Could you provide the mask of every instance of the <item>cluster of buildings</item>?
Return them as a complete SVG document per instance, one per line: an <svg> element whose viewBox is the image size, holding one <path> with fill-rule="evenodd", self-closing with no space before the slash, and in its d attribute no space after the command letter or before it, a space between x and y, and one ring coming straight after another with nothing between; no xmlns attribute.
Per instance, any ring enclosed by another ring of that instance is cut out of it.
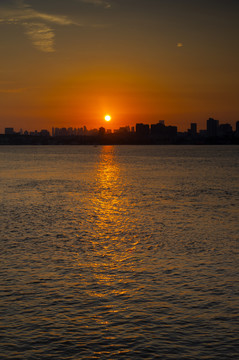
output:
<svg viewBox="0 0 239 360"><path fill-rule="evenodd" d="M207 136L212 137L217 137L217 136L221 137L231 135L233 134L233 130L231 125L227 123L223 124L219 124L219 121L212 118L209 118L207 121ZM236 127L235 132L238 133L239 133L239 121L236 122Z"/></svg>
<svg viewBox="0 0 239 360"><path fill-rule="evenodd" d="M13 128L5 128L5 135L9 136L13 135L24 136L26 143L30 137L36 137L52 139L47 142L50 143L61 143L56 140L61 138L63 143L75 143L65 139L74 139L76 144L81 143L92 143L96 142L100 139L99 143L176 143L210 143L214 142L218 143L239 143L239 121L237 121L235 131L229 123L224 123L220 124L219 121L212 118L209 118L206 123L206 129L198 131L197 127L197 123L191 123L189 129L185 132L178 132L177 127L175 126L166 126L164 121L162 120L155 124L148 125L150 124L137 123L135 127L125 126L113 131L102 127L95 129L88 130L86 126L79 128L66 127L61 128L55 127L52 128L52 132L50 135L49 131L44 129L40 131L29 132L20 130L20 132L16 133Z"/></svg>
<svg viewBox="0 0 239 360"><path fill-rule="evenodd" d="M19 132L15 132L14 129L15 128L7 127L9 128L5 128L5 135L16 135L33 136L50 136L50 134L48 130L44 130L38 131L36 130L32 132L28 132L26 129L23 133L23 131L21 128Z"/></svg>

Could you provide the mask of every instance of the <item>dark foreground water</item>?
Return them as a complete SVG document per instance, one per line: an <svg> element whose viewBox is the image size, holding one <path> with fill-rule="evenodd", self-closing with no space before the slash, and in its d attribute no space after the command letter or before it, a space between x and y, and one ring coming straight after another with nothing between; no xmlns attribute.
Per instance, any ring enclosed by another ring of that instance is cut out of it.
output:
<svg viewBox="0 0 239 360"><path fill-rule="evenodd" d="M1 314L1 358L18 360L73 359L209 359L239 359L239 285L238 281L239 185L239 147L227 146L177 146L128 146L32 147L0 147L1 237L0 259L1 263Z"/></svg>

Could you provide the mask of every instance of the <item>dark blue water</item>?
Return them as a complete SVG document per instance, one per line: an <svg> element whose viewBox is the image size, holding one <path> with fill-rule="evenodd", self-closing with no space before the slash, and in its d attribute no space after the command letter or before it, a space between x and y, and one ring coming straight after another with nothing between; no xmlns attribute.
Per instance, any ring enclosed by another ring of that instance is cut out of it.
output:
<svg viewBox="0 0 239 360"><path fill-rule="evenodd" d="M239 359L239 285L238 281L239 187L239 148L235 146L143 146L15 147L2 146L0 150L1 234L0 258L1 262L1 292L0 296L1 312L1 359L29 360L42 359L70 360L89 359Z"/></svg>

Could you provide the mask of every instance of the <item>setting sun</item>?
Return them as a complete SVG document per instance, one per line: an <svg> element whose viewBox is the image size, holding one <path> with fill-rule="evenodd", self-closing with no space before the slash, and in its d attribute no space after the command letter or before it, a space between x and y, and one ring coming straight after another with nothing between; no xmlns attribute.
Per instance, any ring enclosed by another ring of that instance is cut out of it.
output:
<svg viewBox="0 0 239 360"><path fill-rule="evenodd" d="M109 122L111 120L111 116L110 115L106 115L105 117L105 121Z"/></svg>

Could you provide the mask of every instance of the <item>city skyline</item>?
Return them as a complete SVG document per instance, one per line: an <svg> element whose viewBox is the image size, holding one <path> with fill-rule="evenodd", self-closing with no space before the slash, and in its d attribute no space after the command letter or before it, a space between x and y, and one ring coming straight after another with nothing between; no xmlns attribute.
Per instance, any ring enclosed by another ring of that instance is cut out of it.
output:
<svg viewBox="0 0 239 360"><path fill-rule="evenodd" d="M34 130L24 129L21 127L17 130L14 128L9 126L5 128L2 134L6 134L6 130L10 130L9 134L17 133L22 134L29 135L33 135L42 131L47 132L53 136L56 135L55 131L63 130L68 135L77 135L86 133L90 132L94 133L98 131L103 128L110 133L118 132L122 130L129 132L135 132L138 125L146 125L151 128L160 124L166 127L176 127L172 124L167 124L164 120L160 120L156 123L137 123L132 126L127 125L121 126L117 129L113 129L109 127L101 126L97 128L89 128L85 125L78 127L71 127L73 126L65 127L55 127L53 126L47 129L36 129ZM209 128L214 129L211 131L215 132L217 128L224 127L230 127L232 132L238 132L239 126L239 121L235 121L235 126L227 122L221 122L218 120L211 118L209 118L205 121L203 129L198 127L198 123L192 122L189 124L188 128L183 131L179 131L177 127L177 132L182 133L192 132L195 133L202 133L209 130ZM109 124L108 120L106 123Z"/></svg>
<svg viewBox="0 0 239 360"><path fill-rule="evenodd" d="M33 132L21 129L18 133L12 128L5 128L5 133L0 135L0 145L122 145L126 144L131 145L177 145L190 144L195 145L222 144L239 144L239 121L237 121L235 129L228 123L221 123L217 119L209 118L206 122L206 129L202 130L198 130L197 123L191 123L189 129L185 132L178 132L177 126L168 125L162 120L155 124L136 123L133 127L127 126L112 130L108 128L102 127L98 129L89 129L85 126L78 128L56 128L52 127L51 133L45 129L39 131L35 130ZM110 120L109 114L106 118Z"/></svg>
<svg viewBox="0 0 239 360"><path fill-rule="evenodd" d="M234 0L187 1L161 0L110 0L106 1L80 0L59 1L33 0L2 0L0 7L1 48L0 95L0 132L6 127L36 129L50 129L52 124L56 127L80 127L85 125L90 128L98 128L104 125L104 118L107 113L112 117L112 127L132 126L137 122L148 123L157 123L161 119L178 127L179 131L185 131L191 122L197 123L199 128L203 129L205 118L212 117L234 125L239 119L238 97L239 93L239 51L237 46L239 3Z"/></svg>

